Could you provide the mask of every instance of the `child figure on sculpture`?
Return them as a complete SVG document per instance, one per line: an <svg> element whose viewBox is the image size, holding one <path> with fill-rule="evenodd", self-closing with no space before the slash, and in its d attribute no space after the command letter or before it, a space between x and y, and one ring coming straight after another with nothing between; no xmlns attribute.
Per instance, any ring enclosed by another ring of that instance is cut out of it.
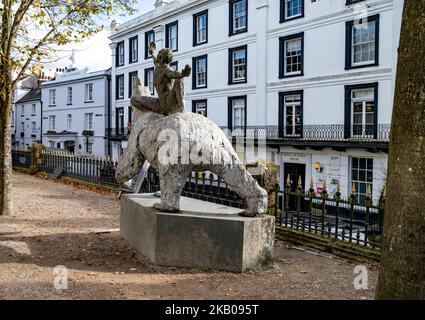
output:
<svg viewBox="0 0 425 320"><path fill-rule="evenodd" d="M131 98L132 105L140 109L146 108L152 111L166 116L178 112L183 112L185 109L185 105L184 78L189 76L191 72L191 68L188 64L181 72L171 69L170 64L173 60L173 52L169 49L163 49L156 53L156 47L155 43L151 43L149 47L149 52L152 56L155 66L153 83L158 94L158 98L136 95Z"/></svg>

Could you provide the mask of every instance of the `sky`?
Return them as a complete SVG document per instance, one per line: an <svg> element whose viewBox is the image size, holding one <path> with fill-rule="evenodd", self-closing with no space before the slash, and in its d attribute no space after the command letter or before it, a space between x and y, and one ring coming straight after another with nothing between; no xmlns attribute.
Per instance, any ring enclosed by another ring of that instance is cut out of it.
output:
<svg viewBox="0 0 425 320"><path fill-rule="evenodd" d="M69 58L74 48L76 50L75 57L77 67L81 69L88 67L90 71L94 71L106 69L111 66L111 50L109 46L110 41L108 38L109 34L109 30L105 30L81 43L68 45L58 54L60 59L48 67L47 73L53 73L55 68L63 68L71 64ZM124 22L149 11L154 9L155 0L139 0L136 7L137 11L134 16L127 16L123 17L117 16L110 19L110 21L105 21L104 26L110 26L111 21L115 20L120 23Z"/></svg>

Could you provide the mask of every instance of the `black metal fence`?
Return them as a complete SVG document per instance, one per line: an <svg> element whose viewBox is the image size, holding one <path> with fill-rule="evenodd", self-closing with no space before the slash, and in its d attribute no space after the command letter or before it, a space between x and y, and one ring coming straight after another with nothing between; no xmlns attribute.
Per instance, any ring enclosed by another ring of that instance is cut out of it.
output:
<svg viewBox="0 0 425 320"><path fill-rule="evenodd" d="M331 199L327 193L325 184L321 194L316 194L312 185L307 193L302 190L302 186L298 186L296 191L291 191L290 184L283 190L279 190L278 185L276 191L276 204L274 211L277 223L284 227L291 228L299 231L333 238L337 240L342 240L361 245L379 248L381 244L381 240L385 203L385 188L380 197L378 204L373 204L370 189L363 202L359 202L354 192L348 198L342 200L339 185L335 194Z"/></svg>
<svg viewBox="0 0 425 320"><path fill-rule="evenodd" d="M12 152L12 163L13 167L26 168L30 168L32 163L32 158L31 151L27 150L13 149Z"/></svg>
<svg viewBox="0 0 425 320"><path fill-rule="evenodd" d="M117 187L119 186L115 179L115 171L118 161L109 157L99 157L91 155L77 155L70 153L59 151L43 151L43 162L42 167L44 172L52 173L57 169L62 171L62 175L72 178L108 186L113 187Z"/></svg>
<svg viewBox="0 0 425 320"><path fill-rule="evenodd" d="M300 184L295 191L291 191L290 182L284 190L280 190L278 184L274 190L275 204L272 214L276 216L276 224L303 232L329 237L339 240L343 240L355 244L380 248L385 202L385 189L382 193L378 203L373 205L370 189L363 201L358 201L353 187L353 192L348 199L342 199L339 184L335 195L331 198L327 192L325 183L321 194L316 194L312 184L308 192L304 192ZM102 185L118 188L119 184L115 181L115 171L119 160L106 157L101 158L89 155L76 155L69 153L57 151L42 151L42 170L49 173L53 173L59 169L63 175L72 178ZM193 198L239 208L243 208L244 204L242 199L219 177L209 172L197 173L193 172L185 185L182 195ZM149 193L160 190L159 174L151 166L142 185L142 192ZM13 166L29 168L31 164L31 151L21 150L12 150L12 156Z"/></svg>
<svg viewBox="0 0 425 320"><path fill-rule="evenodd" d="M236 192L231 189L226 182L219 177L209 172L192 172L191 176L187 181L183 189L182 194L184 196L192 198L225 205L239 208L243 208L243 201ZM142 185L142 193L148 193L155 192L160 190L159 176L156 170L151 167L148 172Z"/></svg>

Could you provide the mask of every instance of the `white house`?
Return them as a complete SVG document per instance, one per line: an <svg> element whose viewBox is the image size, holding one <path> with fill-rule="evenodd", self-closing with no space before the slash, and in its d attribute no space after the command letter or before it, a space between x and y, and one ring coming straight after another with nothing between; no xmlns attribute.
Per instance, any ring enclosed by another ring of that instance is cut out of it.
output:
<svg viewBox="0 0 425 320"><path fill-rule="evenodd" d="M27 77L20 81L18 83L13 92L12 107L12 121L11 125L12 145L21 148L26 148L32 146L33 140L31 137L32 133L29 132L32 130L24 130L24 128L31 128L31 123L34 119L33 115L28 121L27 118L29 117L21 116L22 112L22 105L20 102L18 108L18 101L26 95L32 90L38 87L40 82L44 79L44 74L40 74L39 76L33 76ZM28 145L26 145L25 140L21 135L25 136L25 132L23 131L27 131L27 136ZM32 102L30 107L25 107L29 114L32 107ZM38 113L38 118L41 119L41 113ZM36 110L37 113L40 110ZM24 125L21 125L23 121ZM29 122L26 125L25 122Z"/></svg>
<svg viewBox="0 0 425 320"><path fill-rule="evenodd" d="M57 71L53 80L43 83L41 90L42 101L43 105L42 120L43 135L42 142L48 149L59 150L64 150L78 154L85 153L100 155L108 154L107 142L104 138L108 123L109 89L110 69L91 73L86 69L77 69L72 65L66 69Z"/></svg>
<svg viewBox="0 0 425 320"><path fill-rule="evenodd" d="M41 101L41 91L40 86L32 89L15 102L14 114L15 120L15 146L19 148L25 148L30 147L34 144L41 143L41 112L42 108Z"/></svg>
<svg viewBox="0 0 425 320"><path fill-rule="evenodd" d="M155 95L152 82L153 64L146 47L154 40L158 48L168 47L174 51L175 67L181 69L187 64L192 65L192 76L186 80L187 98L189 111L202 113L220 126L237 129L248 137L256 132L261 137L267 137L267 157L281 167L281 187L285 185L288 175L293 189L300 178L303 189L309 189L311 179L317 191L321 191L326 180L328 191L332 196L340 182L342 195L346 198L353 190L362 200L370 188L375 202L379 197L386 180L388 141L393 99L395 72L401 15L403 2L395 0L176 0L169 3L158 1L155 10L112 28L111 40L112 58L112 123L116 125L109 136L114 154L120 154L125 146L127 124L131 121L130 97L132 79L137 74ZM248 162L257 158L247 154L244 159Z"/></svg>

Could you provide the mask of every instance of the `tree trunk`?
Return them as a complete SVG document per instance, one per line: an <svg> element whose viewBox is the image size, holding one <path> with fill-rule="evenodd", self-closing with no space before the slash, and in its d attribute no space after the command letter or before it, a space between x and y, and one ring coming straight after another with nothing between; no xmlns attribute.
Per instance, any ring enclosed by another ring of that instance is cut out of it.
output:
<svg viewBox="0 0 425 320"><path fill-rule="evenodd" d="M387 195L384 224L383 244L381 258L382 268L379 275L376 299L425 299L425 80L425 1L405 0L399 51L394 106L392 118L391 136L390 140Z"/></svg>
<svg viewBox="0 0 425 320"><path fill-rule="evenodd" d="M6 82L0 81L0 148L0 215L12 215L13 211L11 195L12 173L11 144L12 97L12 89L10 85L10 78L2 74Z"/></svg>

